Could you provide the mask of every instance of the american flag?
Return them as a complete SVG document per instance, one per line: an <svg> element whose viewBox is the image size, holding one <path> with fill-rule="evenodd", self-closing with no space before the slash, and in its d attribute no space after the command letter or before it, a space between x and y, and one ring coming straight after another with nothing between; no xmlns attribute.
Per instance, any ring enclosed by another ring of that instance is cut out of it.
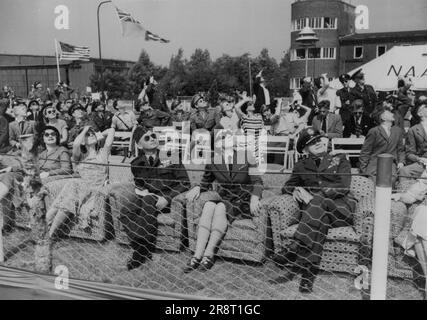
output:
<svg viewBox="0 0 427 320"><path fill-rule="evenodd" d="M145 40L147 41L151 40L156 41L160 41L162 43L169 43L170 41L163 38L147 30L146 33Z"/></svg>
<svg viewBox="0 0 427 320"><path fill-rule="evenodd" d="M90 57L90 51L89 47L83 46L76 46L64 43L59 41L60 54L59 58L61 59L59 60L78 60L89 61Z"/></svg>

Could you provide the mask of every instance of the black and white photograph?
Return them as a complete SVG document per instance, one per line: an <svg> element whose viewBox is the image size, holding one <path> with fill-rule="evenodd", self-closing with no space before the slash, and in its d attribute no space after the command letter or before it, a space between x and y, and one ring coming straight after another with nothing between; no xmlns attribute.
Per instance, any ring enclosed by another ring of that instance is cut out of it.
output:
<svg viewBox="0 0 427 320"><path fill-rule="evenodd" d="M149 308L161 318L264 317L273 311L264 301L327 300L427 300L427 1L420 0L0 0L0 300L161 300L161 304Z"/></svg>

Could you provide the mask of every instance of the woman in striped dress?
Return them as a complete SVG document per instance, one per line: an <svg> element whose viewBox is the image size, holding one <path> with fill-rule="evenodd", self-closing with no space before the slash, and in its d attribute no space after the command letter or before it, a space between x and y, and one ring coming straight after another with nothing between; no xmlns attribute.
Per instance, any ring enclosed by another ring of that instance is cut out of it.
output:
<svg viewBox="0 0 427 320"><path fill-rule="evenodd" d="M246 93L243 93L242 100L238 102L235 106L235 110L238 117L240 121L240 127L247 138L249 134L250 135L254 135L254 140L250 139L247 140L247 147L253 149L254 154L256 161L258 161L259 137L261 131L264 127L263 119L261 113L255 113L255 107L252 98L247 97Z"/></svg>

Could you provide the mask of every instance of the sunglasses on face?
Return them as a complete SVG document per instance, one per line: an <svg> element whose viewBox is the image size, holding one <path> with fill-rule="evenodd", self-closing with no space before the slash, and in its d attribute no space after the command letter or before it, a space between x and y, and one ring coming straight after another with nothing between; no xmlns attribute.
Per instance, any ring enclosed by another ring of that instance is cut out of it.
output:
<svg viewBox="0 0 427 320"><path fill-rule="evenodd" d="M306 145L311 146L316 145L316 144L321 142L321 137L317 137L319 138L316 138Z"/></svg>
<svg viewBox="0 0 427 320"><path fill-rule="evenodd" d="M152 133L152 134L144 136L144 141L146 142L150 141L150 139L156 140L157 139L157 135L154 133Z"/></svg>
<svg viewBox="0 0 427 320"><path fill-rule="evenodd" d="M44 133L44 137L47 137L45 138L50 137L57 137L57 136L56 132L46 132Z"/></svg>
<svg viewBox="0 0 427 320"><path fill-rule="evenodd" d="M48 115L56 113L53 111L55 110L47 110L46 113Z"/></svg>
<svg viewBox="0 0 427 320"><path fill-rule="evenodd" d="M86 133L86 137L95 136L95 133L91 131L89 131Z"/></svg>
<svg viewBox="0 0 427 320"><path fill-rule="evenodd" d="M362 115L364 113L362 112L355 112L356 115Z"/></svg>

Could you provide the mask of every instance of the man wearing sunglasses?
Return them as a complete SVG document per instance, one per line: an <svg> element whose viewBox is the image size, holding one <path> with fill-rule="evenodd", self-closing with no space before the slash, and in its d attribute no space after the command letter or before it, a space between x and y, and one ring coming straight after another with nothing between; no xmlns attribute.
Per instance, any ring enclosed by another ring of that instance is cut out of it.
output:
<svg viewBox="0 0 427 320"><path fill-rule="evenodd" d="M146 262L146 260L151 258L156 246L157 226L157 215L169 207L173 198L179 194L187 191L190 186L189 178L185 168L182 164L160 158L159 142L156 134L150 129L139 127L135 130L134 137L140 152L138 157L131 162L131 169L135 183L135 189L125 193L120 202L120 214L133 251L133 255L126 265L129 270L137 268Z"/></svg>
<svg viewBox="0 0 427 320"><path fill-rule="evenodd" d="M351 105L352 110L352 114L350 118L344 123L344 127L343 138L362 138L366 136L370 129L372 129L375 125L373 121L369 116L365 114L365 110L363 100L357 98Z"/></svg>
<svg viewBox="0 0 427 320"><path fill-rule="evenodd" d="M301 132L297 145L298 152L308 154L308 157L300 161L295 165L292 175L281 191L285 194L291 194L300 207L299 223L290 245L272 259L280 266L290 263L299 268L302 274L299 290L303 293L310 293L313 289L313 285L320 263L324 245L329 228L343 227L353 225L353 213L357 202L350 191L351 175L351 165L344 155L333 156L327 153L327 145L319 131L309 127ZM294 268L279 278L281 282L291 281L296 276L296 272Z"/></svg>

